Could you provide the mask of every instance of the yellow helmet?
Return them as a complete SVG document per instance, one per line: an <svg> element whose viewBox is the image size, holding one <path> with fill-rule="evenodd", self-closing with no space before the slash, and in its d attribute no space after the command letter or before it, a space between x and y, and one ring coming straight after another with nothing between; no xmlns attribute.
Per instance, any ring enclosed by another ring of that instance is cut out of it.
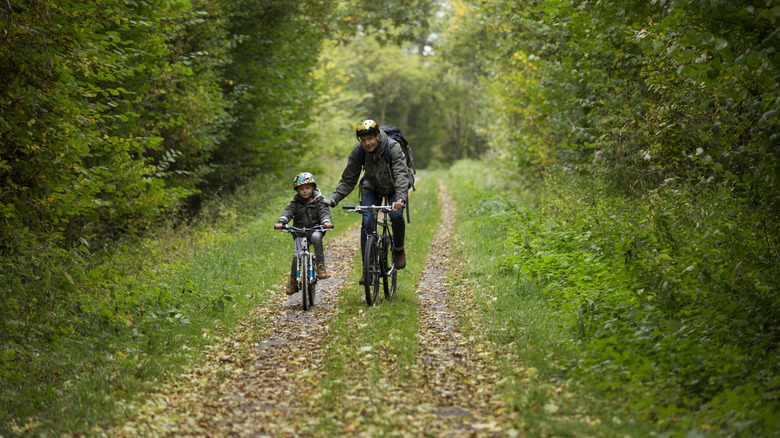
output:
<svg viewBox="0 0 780 438"><path fill-rule="evenodd" d="M379 127L375 120L367 119L362 121L357 125L356 132L356 136L359 140L361 136L371 135L379 133Z"/></svg>

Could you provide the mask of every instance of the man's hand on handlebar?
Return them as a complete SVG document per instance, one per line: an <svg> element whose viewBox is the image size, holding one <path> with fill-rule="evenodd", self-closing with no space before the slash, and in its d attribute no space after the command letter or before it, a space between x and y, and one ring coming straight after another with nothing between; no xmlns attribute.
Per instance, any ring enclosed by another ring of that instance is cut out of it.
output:
<svg viewBox="0 0 780 438"><path fill-rule="evenodd" d="M406 203L400 202L393 202L392 205L392 210L401 210L404 208L405 204Z"/></svg>
<svg viewBox="0 0 780 438"><path fill-rule="evenodd" d="M274 229L279 230L283 228L284 226L285 225L281 223L277 223L274 225Z"/></svg>
<svg viewBox="0 0 780 438"><path fill-rule="evenodd" d="M322 228L325 229L333 229L334 227L333 223L327 222L323 224L322 223Z"/></svg>

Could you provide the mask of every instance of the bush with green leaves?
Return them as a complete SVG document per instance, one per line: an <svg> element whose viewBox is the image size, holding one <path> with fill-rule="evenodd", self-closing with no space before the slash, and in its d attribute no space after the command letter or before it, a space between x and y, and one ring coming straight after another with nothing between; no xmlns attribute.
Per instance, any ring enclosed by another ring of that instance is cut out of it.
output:
<svg viewBox="0 0 780 438"><path fill-rule="evenodd" d="M668 182L642 200L612 196L604 183L595 178L579 176L570 171L560 170L551 173L537 203L544 206L541 212L524 212L518 215L513 239L518 249L506 258L507 269L542 282L549 296L569 314L566 322L575 342L587 352L579 362L568 364L573 373L610 391L633 393L634 404L646 412L695 413L696 422L722 421L726 429L738 427L736 417L751 418L745 430L763 434L777 427L779 365L777 345L780 334L780 300L775 292L778 284L778 269L765 269L760 255L771 248L760 229L754 228L757 213L727 191Z"/></svg>

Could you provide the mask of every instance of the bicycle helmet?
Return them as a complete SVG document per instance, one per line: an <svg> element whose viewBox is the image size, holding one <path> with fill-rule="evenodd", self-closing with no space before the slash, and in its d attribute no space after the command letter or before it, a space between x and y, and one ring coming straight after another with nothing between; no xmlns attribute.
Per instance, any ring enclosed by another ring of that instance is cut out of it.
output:
<svg viewBox="0 0 780 438"><path fill-rule="evenodd" d="M316 182L314 177L311 173L307 172L302 172L294 177L294 189L302 185L307 184L314 184L314 188L317 188Z"/></svg>
<svg viewBox="0 0 780 438"><path fill-rule="evenodd" d="M362 121L357 125L356 132L356 136L359 140L361 136L374 135L379 133L379 127L375 120L367 119Z"/></svg>

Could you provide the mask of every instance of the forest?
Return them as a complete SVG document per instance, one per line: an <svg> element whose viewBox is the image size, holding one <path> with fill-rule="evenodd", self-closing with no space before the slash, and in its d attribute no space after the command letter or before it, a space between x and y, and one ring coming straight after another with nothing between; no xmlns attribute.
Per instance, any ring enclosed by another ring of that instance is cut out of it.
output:
<svg viewBox="0 0 780 438"><path fill-rule="evenodd" d="M6 0L0 7L0 418L0 436L51 436L83 433L117 420L117 414L83 414L85 405L133 397L188 359L169 353L188 343L204 348L206 331L233 326L253 299L266 300L274 275L260 274L266 287L256 291L234 278L233 266L211 279L194 271L198 254L231 246L246 229L271 226L279 203L290 196L288 180L304 166L332 190L354 141L354 125L365 117L403 128L419 171L444 176L459 209L459 227L487 240L462 247L473 266L468 282L478 291L500 278L498 300L482 317L491 318L490 342L529 357L548 378L577 382L598 398L617 400L614 412L652 424L659 436L779 436L780 420L780 14L776 0L443 0L100 0ZM521 308L528 286L542 297L561 343L554 359L531 347ZM579 436L575 431L538 431L530 436Z"/></svg>

